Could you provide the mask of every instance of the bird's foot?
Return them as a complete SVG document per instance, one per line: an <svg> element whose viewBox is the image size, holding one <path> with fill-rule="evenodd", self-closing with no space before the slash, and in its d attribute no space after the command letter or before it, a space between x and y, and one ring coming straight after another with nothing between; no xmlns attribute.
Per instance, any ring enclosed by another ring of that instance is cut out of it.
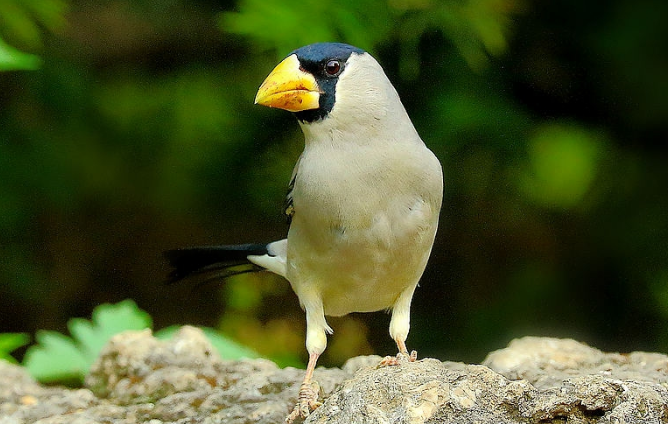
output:
<svg viewBox="0 0 668 424"><path fill-rule="evenodd" d="M309 383L302 383L299 391L297 403L292 411L285 420L286 424L291 424L298 418L305 419L316 409L322 405L318 400L320 392L320 385L314 381Z"/></svg>
<svg viewBox="0 0 668 424"><path fill-rule="evenodd" d="M410 354L400 352L395 356L387 356L379 363L379 367L393 366L397 366L402 362L415 362L417 359L417 351L413 350Z"/></svg>

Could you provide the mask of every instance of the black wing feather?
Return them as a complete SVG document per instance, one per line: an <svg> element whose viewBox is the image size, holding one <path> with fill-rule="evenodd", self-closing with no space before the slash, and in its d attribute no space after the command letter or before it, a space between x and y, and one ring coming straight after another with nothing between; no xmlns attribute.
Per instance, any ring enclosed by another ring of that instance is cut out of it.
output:
<svg viewBox="0 0 668 424"><path fill-rule="evenodd" d="M164 255L173 269L168 276L168 282L173 283L188 277L210 274L210 278L205 279L205 281L215 278L225 278L243 273L260 271L264 269L247 260L247 255L268 255L267 244L245 244L238 245L207 246L177 249L165 251Z"/></svg>

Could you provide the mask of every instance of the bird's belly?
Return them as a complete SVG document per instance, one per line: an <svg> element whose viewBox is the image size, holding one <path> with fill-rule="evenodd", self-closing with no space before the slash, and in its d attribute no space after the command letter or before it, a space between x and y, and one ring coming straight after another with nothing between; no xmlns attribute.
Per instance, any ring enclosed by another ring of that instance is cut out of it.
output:
<svg viewBox="0 0 668 424"><path fill-rule="evenodd" d="M365 257L359 254L350 259L349 263L335 278L331 278L327 281L323 279L320 288L325 314L332 316L339 316L354 312L369 312L387 309L391 308L401 292L418 283L413 275L402 275L401 270L396 265L384 260L374 261L375 258L368 257L365 263L358 262ZM410 264L403 263L409 268L415 268Z"/></svg>
<svg viewBox="0 0 668 424"><path fill-rule="evenodd" d="M334 254L339 257L334 261L327 257L311 258L317 261L310 272L313 278L307 280L312 289L316 289L320 295L326 315L339 316L354 312L369 312L391 308L399 294L414 283L412 276L401 275L398 271L397 266L373 255L357 253L339 251ZM344 265L340 259L345 259Z"/></svg>
<svg viewBox="0 0 668 424"><path fill-rule="evenodd" d="M313 230L300 232L300 222L293 222L290 232L288 246L299 246L299 249L288 249L288 279L301 300L303 292L316 293L322 301L326 315L339 316L354 312L370 312L391 308L400 294L404 291L415 287L423 271L430 252L436 227L424 221L428 217L420 216L414 224L404 218L401 232L391 226L393 220L380 216L369 226L353 228L331 228L317 235L315 239Z"/></svg>

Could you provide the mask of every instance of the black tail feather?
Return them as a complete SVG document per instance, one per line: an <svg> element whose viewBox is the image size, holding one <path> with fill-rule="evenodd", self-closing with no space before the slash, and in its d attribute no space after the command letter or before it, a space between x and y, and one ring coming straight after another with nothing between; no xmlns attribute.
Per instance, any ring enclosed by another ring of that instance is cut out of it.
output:
<svg viewBox="0 0 668 424"><path fill-rule="evenodd" d="M240 274L259 271L264 269L249 262L247 258L248 255L263 255L268 253L266 244L246 244L242 245L229 245L186 248L165 251L164 255L173 269L168 276L168 283L173 283L185 278L197 276L210 275L204 279L205 282L212 279L225 278Z"/></svg>

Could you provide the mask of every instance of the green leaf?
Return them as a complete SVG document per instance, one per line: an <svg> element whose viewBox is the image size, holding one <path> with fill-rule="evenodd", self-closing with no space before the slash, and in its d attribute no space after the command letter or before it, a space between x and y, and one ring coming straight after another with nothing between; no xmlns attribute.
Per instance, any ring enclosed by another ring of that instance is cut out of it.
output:
<svg viewBox="0 0 668 424"><path fill-rule="evenodd" d="M68 6L67 2L62 0L2 0L0 3L0 28L2 28L2 32L12 40L30 48L38 48L42 46L42 32L46 30L53 32L61 31L65 25L65 16Z"/></svg>
<svg viewBox="0 0 668 424"><path fill-rule="evenodd" d="M42 382L51 382L75 379L79 379L83 380L83 377L90 367L90 361L86 358L73 340L66 336L54 331L41 330L36 333L36 340L38 344L30 347L26 353L23 363L33 377Z"/></svg>
<svg viewBox="0 0 668 424"><path fill-rule="evenodd" d="M75 318L68 321L68 328L73 337L79 344L81 351L93 362L103 347L113 335L128 330L140 330L152 327L152 320L149 314L139 308L133 300L125 300L116 304L104 304L95 308L92 315L92 322L81 318Z"/></svg>
<svg viewBox="0 0 668 424"><path fill-rule="evenodd" d="M67 380L82 380L99 354L102 348L112 336L126 330L139 330L152 327L151 317L131 300L126 300L116 304L104 304L95 308L92 315L92 321L76 318L69 320L68 327L73 337L71 338L56 332L48 331L38 332L36 338L38 344L29 348L23 362L33 377L43 382L51 382Z"/></svg>
<svg viewBox="0 0 668 424"><path fill-rule="evenodd" d="M16 359L11 356L10 353L15 350L29 343L30 338L27 334L23 333L0 333L0 360L5 360L12 363L17 363Z"/></svg>
<svg viewBox="0 0 668 424"><path fill-rule="evenodd" d="M39 68L41 64L41 60L38 56L22 52L7 44L0 38L0 71L21 70L34 70Z"/></svg>
<svg viewBox="0 0 668 424"><path fill-rule="evenodd" d="M256 358L261 356L254 351L230 339L214 329L206 327L199 327L204 333L223 359L230 360L237 360L243 358ZM172 338L175 333L179 330L180 326L171 326L155 332L155 337L164 340L168 340Z"/></svg>

